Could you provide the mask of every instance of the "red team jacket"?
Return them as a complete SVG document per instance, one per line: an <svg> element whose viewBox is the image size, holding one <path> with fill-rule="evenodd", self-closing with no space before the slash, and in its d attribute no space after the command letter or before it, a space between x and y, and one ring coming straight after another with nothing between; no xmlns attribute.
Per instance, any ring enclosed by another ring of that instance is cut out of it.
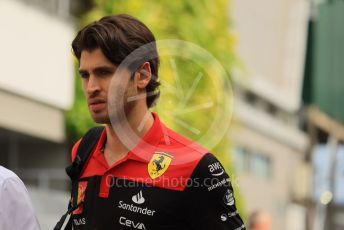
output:
<svg viewBox="0 0 344 230"><path fill-rule="evenodd" d="M243 222L236 209L232 186L228 175L218 160L204 148L169 129L161 122L156 114L152 113L154 117L154 122L152 126L142 139L140 143L123 158L111 166L108 165L101 150L106 140L106 133L104 129L81 174L78 184L78 197L72 199L77 199L80 205L72 214L73 229L107 230L112 229L121 230L139 229L158 230L236 230L245 229ZM74 161L80 140L72 148L72 159Z"/></svg>

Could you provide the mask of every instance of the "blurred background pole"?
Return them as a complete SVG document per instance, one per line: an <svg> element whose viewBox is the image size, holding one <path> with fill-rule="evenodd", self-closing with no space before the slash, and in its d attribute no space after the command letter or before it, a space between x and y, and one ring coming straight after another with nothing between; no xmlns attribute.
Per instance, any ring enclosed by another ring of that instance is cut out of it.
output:
<svg viewBox="0 0 344 230"><path fill-rule="evenodd" d="M335 211L334 199L336 187L336 170L338 146L338 138L331 134L331 136L329 136L328 144L327 144L330 156L329 178L329 187L330 191L332 194L332 198L329 202L326 207L326 222L325 227L326 225L327 229L332 229Z"/></svg>
<svg viewBox="0 0 344 230"><path fill-rule="evenodd" d="M331 230L332 228L334 209L334 196L335 192L336 172L336 166L338 147L338 139L334 135L330 134L327 144L328 154L330 154L330 159L328 167L327 176L329 183L329 191L323 191L320 197L317 201L316 209L316 213L313 228L313 230Z"/></svg>

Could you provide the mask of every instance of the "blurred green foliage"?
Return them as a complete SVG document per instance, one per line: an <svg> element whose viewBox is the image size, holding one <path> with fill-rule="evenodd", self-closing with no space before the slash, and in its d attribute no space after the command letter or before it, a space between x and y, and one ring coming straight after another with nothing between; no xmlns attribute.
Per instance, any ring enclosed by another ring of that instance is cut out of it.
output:
<svg viewBox="0 0 344 230"><path fill-rule="evenodd" d="M182 40L196 44L206 50L214 59L206 58L202 60L192 51L181 48L179 56L162 56L159 77L161 84L161 96L154 110L156 111L167 126L207 147L211 147L211 151L220 159L228 172L232 172L230 168L231 163L226 124L231 121L232 93L229 83L229 74L233 66L237 64L234 50L236 42L236 36L230 32L229 0L162 1L142 0L95 0L95 7L80 19L79 24L80 28L93 21L97 20L106 15L124 13L132 15L142 21L151 29L157 40L170 39ZM76 77L76 88L75 103L72 109L66 114L67 120L66 124L69 142L73 143L84 134L86 130L95 125L91 119L84 98L81 87L80 79ZM225 136L220 139L213 139L211 143L207 141L218 135L217 130ZM238 207L240 212L242 204L237 192ZM217 71L218 63L223 67L224 71ZM235 176L231 175L234 182ZM184 51L189 53L183 54Z"/></svg>

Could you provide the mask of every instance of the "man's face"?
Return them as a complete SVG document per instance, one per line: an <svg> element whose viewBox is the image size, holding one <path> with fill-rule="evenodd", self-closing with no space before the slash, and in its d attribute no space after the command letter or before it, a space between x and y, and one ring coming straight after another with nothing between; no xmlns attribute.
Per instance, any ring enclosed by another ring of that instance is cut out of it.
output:
<svg viewBox="0 0 344 230"><path fill-rule="evenodd" d="M114 79L113 78L116 72L117 66L113 64L107 59L99 48L89 51L84 50L81 54L79 72L82 79L82 84L84 93L87 100L89 110L92 117L96 123L110 124L109 114L113 117L119 114L123 111L127 116L136 101L128 103L127 98L136 94L134 81L131 81L129 72L126 74L121 74L120 79ZM108 101L109 92L111 96L111 110L109 113L108 108L109 100ZM111 93L110 90L110 85L111 87Z"/></svg>

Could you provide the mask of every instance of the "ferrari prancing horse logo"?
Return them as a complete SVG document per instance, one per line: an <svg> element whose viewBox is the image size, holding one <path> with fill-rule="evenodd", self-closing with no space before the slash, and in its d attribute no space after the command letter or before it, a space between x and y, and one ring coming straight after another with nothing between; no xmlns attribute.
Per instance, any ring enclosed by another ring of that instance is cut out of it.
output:
<svg viewBox="0 0 344 230"><path fill-rule="evenodd" d="M163 152L155 152L152 157L148 165L148 172L151 178L154 179L158 178L159 177L165 173L169 166L172 160L173 156L167 153Z"/></svg>

